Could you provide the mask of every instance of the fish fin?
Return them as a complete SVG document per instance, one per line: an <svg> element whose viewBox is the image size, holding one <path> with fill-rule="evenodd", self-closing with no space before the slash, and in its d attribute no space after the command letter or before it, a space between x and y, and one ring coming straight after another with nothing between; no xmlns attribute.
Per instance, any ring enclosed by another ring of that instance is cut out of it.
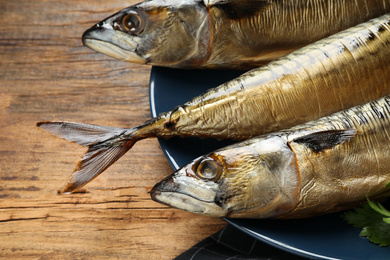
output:
<svg viewBox="0 0 390 260"><path fill-rule="evenodd" d="M257 13L261 12L272 6L271 2L267 0L224 0L220 1L212 1L212 7L216 7L220 9L227 15L229 19L237 20L252 16Z"/></svg>
<svg viewBox="0 0 390 260"><path fill-rule="evenodd" d="M352 129L348 129L346 130L330 130L313 133L303 136L294 139L293 142L302 144L306 146L312 150L317 153L321 152L327 149L330 149L338 145L348 141L353 138L356 134L358 130Z"/></svg>
<svg viewBox="0 0 390 260"><path fill-rule="evenodd" d="M128 141L115 146L110 145L100 144L91 145L86 153L76 166L72 174L69 178L66 184L60 191L60 193L70 193L75 191L82 187L91 181L104 171L114 163L121 157L134 145L135 141Z"/></svg>
<svg viewBox="0 0 390 260"><path fill-rule="evenodd" d="M37 126L50 133L71 142L74 142L80 145L85 146L91 145L108 139L114 136L119 135L126 131L126 129L113 127L101 126L70 122L61 122L54 121L50 122L38 122Z"/></svg>
<svg viewBox="0 0 390 260"><path fill-rule="evenodd" d="M79 161L64 188L59 191L61 193L71 193L82 187L95 178L115 162L131 148L137 140L131 131L135 132L136 129L127 129L111 127L84 124L68 122L40 122L36 125L48 132L64 139L88 147L88 150L81 160ZM126 138L123 137L126 132Z"/></svg>

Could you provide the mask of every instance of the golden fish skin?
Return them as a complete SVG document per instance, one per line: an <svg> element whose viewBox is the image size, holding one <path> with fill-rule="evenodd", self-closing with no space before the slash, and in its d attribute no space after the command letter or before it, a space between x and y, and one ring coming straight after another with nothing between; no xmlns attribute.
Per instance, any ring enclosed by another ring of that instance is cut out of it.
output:
<svg viewBox="0 0 390 260"><path fill-rule="evenodd" d="M161 123L157 121L157 130L159 136L172 135L210 137L220 139L228 139L244 140L254 136L284 129L316 119L326 115L377 99L386 95L390 94L390 50L389 46L390 36L390 13L334 35L302 48L267 65L250 71L233 80L213 89L168 113L162 114L159 120L163 120L165 125L170 126L165 131L161 131ZM151 132L145 128L141 131ZM155 124L150 125L153 129Z"/></svg>
<svg viewBox="0 0 390 260"><path fill-rule="evenodd" d="M300 218L333 212L352 207L365 200L367 196L376 198L390 195L390 191L385 185L390 182L390 95L378 100L337 113L290 129L261 136L226 147L196 159L156 185L151 192L152 198L158 202L191 212L216 217L249 218Z"/></svg>
<svg viewBox="0 0 390 260"><path fill-rule="evenodd" d="M387 45L390 41L390 14L369 21L307 46L260 68L255 69L196 98L183 105L150 120L139 126L130 129L114 128L65 122L44 122L37 124L44 130L68 140L90 148L76 168L62 192L71 192L81 187L105 170L132 147L139 140L151 137L195 136L222 139L231 139L242 140L263 134L284 129L316 119L329 114L377 99L390 93L390 75L389 71L390 49Z"/></svg>
<svg viewBox="0 0 390 260"><path fill-rule="evenodd" d="M156 0L149 0L124 9L97 24L85 32L82 38L85 45L96 51L121 60L137 63L179 68L227 68L242 69L255 68L301 47L368 20L385 14L390 11L390 0L283 0L214 0L208 1L190 0L182 1L170 0L166 1Z"/></svg>

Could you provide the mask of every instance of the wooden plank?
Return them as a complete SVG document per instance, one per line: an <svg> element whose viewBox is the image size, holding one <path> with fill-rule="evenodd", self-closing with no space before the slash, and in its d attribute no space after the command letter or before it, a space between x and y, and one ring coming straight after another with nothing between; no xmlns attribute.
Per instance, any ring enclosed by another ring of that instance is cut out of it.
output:
<svg viewBox="0 0 390 260"><path fill-rule="evenodd" d="M171 168L155 139L142 141L106 172L86 186L87 192L68 195L58 195L57 190L62 186L85 149L46 134L35 126L36 122L50 120L64 120L112 126L133 127L150 118L148 90L150 67L125 63L94 52L82 46L80 38L83 32L95 23L136 1L72 0L63 1L47 0L0 0L0 258L39 258L43 259L62 258L92 258L171 259L202 239L214 233L226 224L222 220L199 216L166 207L152 201L148 193L154 184L172 172Z"/></svg>

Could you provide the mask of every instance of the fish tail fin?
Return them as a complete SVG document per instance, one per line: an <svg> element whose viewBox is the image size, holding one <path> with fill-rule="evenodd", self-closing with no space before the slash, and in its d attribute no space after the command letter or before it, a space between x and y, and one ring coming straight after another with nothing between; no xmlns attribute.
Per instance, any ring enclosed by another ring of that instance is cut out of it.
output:
<svg viewBox="0 0 390 260"><path fill-rule="evenodd" d="M82 187L95 178L113 164L129 150L139 138L136 138L136 128L129 129L92 125L68 122L38 122L37 126L50 133L71 142L74 142L80 145L88 147L88 150L77 164L66 185L58 192L63 193L71 193Z"/></svg>

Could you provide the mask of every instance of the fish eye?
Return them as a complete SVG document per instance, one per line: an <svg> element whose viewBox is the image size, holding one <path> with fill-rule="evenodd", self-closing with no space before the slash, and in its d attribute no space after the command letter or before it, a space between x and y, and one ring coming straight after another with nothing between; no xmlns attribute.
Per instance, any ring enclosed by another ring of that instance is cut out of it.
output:
<svg viewBox="0 0 390 260"><path fill-rule="evenodd" d="M141 11L136 11L132 10L126 15L122 17L122 19L121 26L123 30L133 35L138 35L143 32L143 31L145 27L145 20L146 18L145 14Z"/></svg>
<svg viewBox="0 0 390 260"><path fill-rule="evenodd" d="M214 160L211 158L207 158L200 161L196 168L196 172L197 176L203 179L210 180L214 180L219 176L221 172L221 168L219 164Z"/></svg>

